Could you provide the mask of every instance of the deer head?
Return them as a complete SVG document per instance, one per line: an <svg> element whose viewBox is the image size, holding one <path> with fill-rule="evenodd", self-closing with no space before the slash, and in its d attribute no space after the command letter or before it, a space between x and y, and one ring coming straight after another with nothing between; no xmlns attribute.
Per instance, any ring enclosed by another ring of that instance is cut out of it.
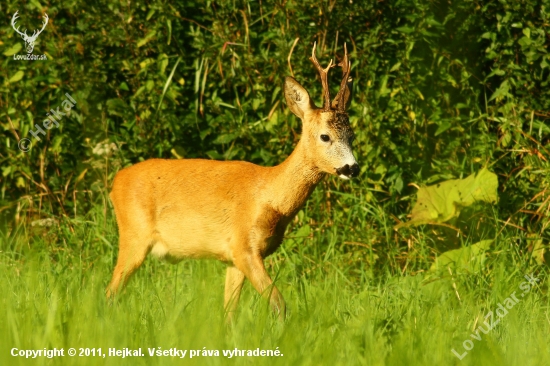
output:
<svg viewBox="0 0 550 366"><path fill-rule="evenodd" d="M328 66L323 69L315 57L316 45L314 44L310 59L320 74L323 91L324 103L322 108L316 107L307 91L293 77L286 77L285 82L285 97L290 110L303 121L303 129L302 140L305 145L307 163L313 165L323 172L337 175L341 178L346 179L357 176L359 172L359 167L353 154L351 146L354 139L354 134L351 128L346 110L350 102L352 81L350 77L350 64L345 44L344 47L345 53L342 61L337 65L342 68L343 76L340 85L340 89L331 104L328 82L328 72L333 65L331 60Z"/></svg>
<svg viewBox="0 0 550 366"><path fill-rule="evenodd" d="M34 30L33 34L29 37L26 33L26 28L24 32L19 31L20 26L16 28L16 21L18 17L18 11L16 11L11 20L11 24L13 28L23 39L25 43L25 47L29 55L33 51L35 44L36 40L39 35L45 28L48 23L49 18L46 13L43 18L45 19L41 30Z"/></svg>

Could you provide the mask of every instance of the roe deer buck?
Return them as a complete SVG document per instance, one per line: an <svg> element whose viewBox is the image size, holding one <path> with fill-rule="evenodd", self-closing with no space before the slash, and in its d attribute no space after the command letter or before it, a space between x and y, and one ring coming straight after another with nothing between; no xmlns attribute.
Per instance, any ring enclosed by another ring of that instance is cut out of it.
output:
<svg viewBox="0 0 550 366"><path fill-rule="evenodd" d="M331 105L327 76L333 60L324 70L317 62L314 44L311 59L321 77L324 99L324 108L317 108L304 88L292 77L285 78L284 91L288 108L303 121L302 137L289 157L278 166L264 167L241 161L219 161L196 159L169 160L151 159L124 169L117 173L110 196L114 206L120 236L118 260L106 292L108 299L116 294L142 263L149 252L175 262L185 258L214 258L227 263L224 304L228 321L235 310L245 277L249 280L258 292L269 299L271 305L282 319L285 314L285 305L282 295L274 285L264 266L263 259L275 251L281 244L287 225L297 213L326 173L335 174L344 179L357 176L360 170L350 147L354 137L346 111L351 93L350 64L346 50L341 64L343 76L339 91Z"/></svg>

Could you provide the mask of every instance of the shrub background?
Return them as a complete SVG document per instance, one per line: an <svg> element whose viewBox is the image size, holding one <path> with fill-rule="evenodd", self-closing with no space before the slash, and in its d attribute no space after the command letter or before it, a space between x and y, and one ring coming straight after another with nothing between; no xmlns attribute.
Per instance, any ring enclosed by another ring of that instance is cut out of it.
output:
<svg viewBox="0 0 550 366"><path fill-rule="evenodd" d="M418 185L466 176L486 166L499 175L499 201L496 219L527 234L548 240L550 160L549 7L544 1L302 1L241 1L129 2L31 1L23 3L11 0L0 4L4 20L0 27L0 62L1 184L0 210L7 233L39 219L54 218L73 226L100 202L106 215L111 214L107 196L113 176L121 168L151 157L180 158L244 159L263 165L277 165L291 152L300 135L300 121L286 109L282 89L284 76L293 74L321 104L320 82L308 58L316 40L322 65L341 55L345 41L351 54L354 87L350 118L357 137L354 150L362 168L359 180L344 184L329 176L315 194L315 213L298 219L311 225L331 218L334 210L347 210L346 206L370 203L390 215L392 221L382 224L373 218L368 232L354 230L354 217L334 225L348 231L347 240L367 241L383 251L391 240L402 251L413 233L393 234L390 227L407 218ZM15 61L12 55L25 53L22 40L10 26L11 16L19 9L18 25L31 30L39 28L43 11L51 20L38 39L34 54L47 54L48 61ZM65 98L68 92L78 101L75 109L39 143L28 132ZM32 138L33 149L25 154L17 148L19 138ZM332 70L333 96L340 78L339 69ZM520 250L529 250L527 242L521 242ZM469 223L453 222L459 228Z"/></svg>

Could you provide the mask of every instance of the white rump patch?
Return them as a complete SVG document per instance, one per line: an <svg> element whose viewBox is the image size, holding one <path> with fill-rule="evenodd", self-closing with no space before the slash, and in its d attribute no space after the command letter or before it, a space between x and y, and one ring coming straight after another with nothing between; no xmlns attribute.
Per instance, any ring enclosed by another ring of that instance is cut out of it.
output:
<svg viewBox="0 0 550 366"><path fill-rule="evenodd" d="M162 243L158 242L156 242L152 248L151 253L153 255L157 257L162 259L163 258L168 254L168 249Z"/></svg>

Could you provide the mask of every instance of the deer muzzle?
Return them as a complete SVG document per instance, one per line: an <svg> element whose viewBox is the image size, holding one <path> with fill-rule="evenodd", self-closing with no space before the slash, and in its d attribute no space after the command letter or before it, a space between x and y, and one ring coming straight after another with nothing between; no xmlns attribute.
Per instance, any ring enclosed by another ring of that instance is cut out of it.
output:
<svg viewBox="0 0 550 366"><path fill-rule="evenodd" d="M347 164L341 167L336 169L336 173L340 176L344 178L344 177L351 178L356 177L359 173L359 165L356 163L352 165Z"/></svg>

